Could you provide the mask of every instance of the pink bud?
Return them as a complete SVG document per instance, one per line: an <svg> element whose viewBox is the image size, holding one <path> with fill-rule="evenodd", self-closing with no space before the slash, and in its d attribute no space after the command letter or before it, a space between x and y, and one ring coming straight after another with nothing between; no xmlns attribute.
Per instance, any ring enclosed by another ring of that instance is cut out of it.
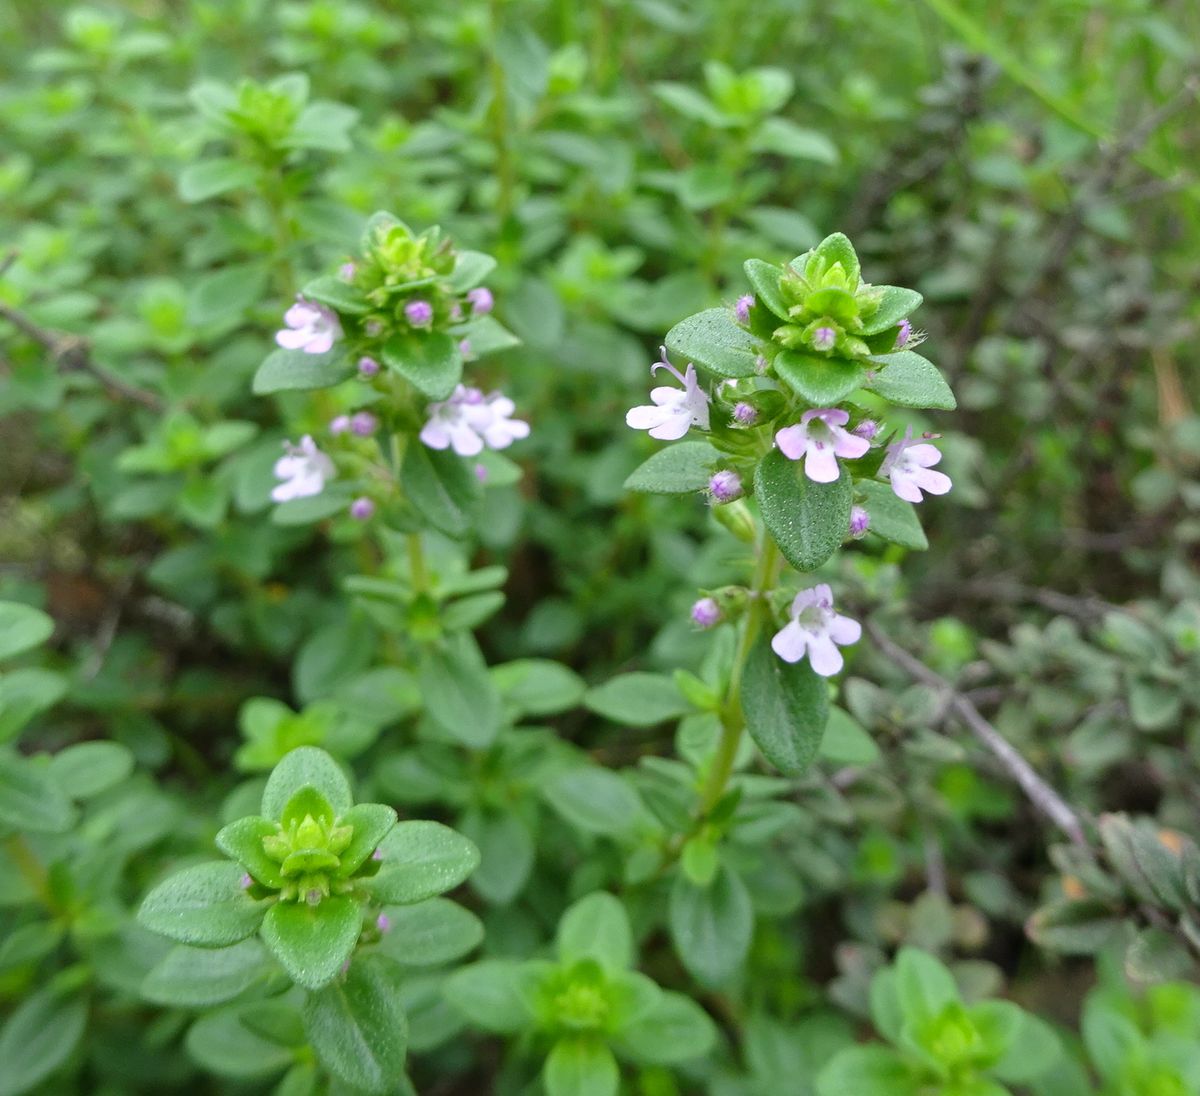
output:
<svg viewBox="0 0 1200 1096"><path fill-rule="evenodd" d="M753 295L747 294L739 297L736 302L734 310L737 321L744 325L748 323L750 310L754 304L754 299Z"/></svg>
<svg viewBox="0 0 1200 1096"><path fill-rule="evenodd" d="M732 470L721 470L714 474L709 480L709 491L716 503L726 503L731 502L741 497L743 493L743 486L740 476Z"/></svg>
<svg viewBox="0 0 1200 1096"><path fill-rule="evenodd" d="M473 314L478 316L490 313L494 306L494 299L490 290L485 287L477 287L467 292L467 299L472 307Z"/></svg>
<svg viewBox="0 0 1200 1096"><path fill-rule="evenodd" d="M361 521L365 521L371 518L375 511L375 503L368 497L363 496L355 499L351 504L349 513L353 519Z"/></svg>
<svg viewBox="0 0 1200 1096"><path fill-rule="evenodd" d="M380 370L380 365L376 360L368 356L363 356L358 363L358 369L361 376L367 378L376 376Z"/></svg>
<svg viewBox="0 0 1200 1096"><path fill-rule="evenodd" d="M387 933L391 927L391 923L387 915L381 912L376 919L376 927L380 933Z"/></svg>
<svg viewBox="0 0 1200 1096"><path fill-rule="evenodd" d="M336 436L346 432L351 429L351 420L349 416L343 414L336 417L330 421L328 429L331 434Z"/></svg>
<svg viewBox="0 0 1200 1096"><path fill-rule="evenodd" d="M404 313L409 323L415 327L427 327L431 324L433 317L433 309L430 303L424 300L414 300L407 303L404 307Z"/></svg>
<svg viewBox="0 0 1200 1096"><path fill-rule="evenodd" d="M696 601L691 610L691 619L700 629L707 629L713 627L721 618L721 611L715 600L709 596Z"/></svg>
<svg viewBox="0 0 1200 1096"><path fill-rule="evenodd" d="M357 437L370 437L378 428L379 422L375 415L365 410L354 414L349 421L349 428Z"/></svg>

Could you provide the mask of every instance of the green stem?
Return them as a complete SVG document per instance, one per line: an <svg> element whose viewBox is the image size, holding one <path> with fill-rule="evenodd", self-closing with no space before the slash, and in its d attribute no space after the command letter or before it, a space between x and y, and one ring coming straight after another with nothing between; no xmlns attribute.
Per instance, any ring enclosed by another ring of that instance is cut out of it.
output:
<svg viewBox="0 0 1200 1096"><path fill-rule="evenodd" d="M741 687L744 668L768 614L767 595L775 580L779 557L775 542L764 532L760 551L752 582L749 608L744 619L743 629L735 655L725 699L720 712L721 732L716 753L701 797L701 814L706 815L710 813L723 796L731 775L745 722L741 701Z"/></svg>
<svg viewBox="0 0 1200 1096"><path fill-rule="evenodd" d="M45 868L37 858L23 835L17 834L4 839L4 847L20 874L27 882L45 908L52 913L57 913L57 906L50 889L48 875Z"/></svg>
<svg viewBox="0 0 1200 1096"><path fill-rule="evenodd" d="M426 593L429 588L429 574L424 551L422 539L420 533L411 533L406 535L411 579L414 590L418 593Z"/></svg>

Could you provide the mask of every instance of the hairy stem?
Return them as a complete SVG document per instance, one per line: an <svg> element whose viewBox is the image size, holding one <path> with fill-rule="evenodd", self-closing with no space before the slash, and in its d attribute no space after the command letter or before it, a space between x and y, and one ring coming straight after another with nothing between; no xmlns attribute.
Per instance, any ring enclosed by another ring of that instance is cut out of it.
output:
<svg viewBox="0 0 1200 1096"><path fill-rule="evenodd" d="M708 815L723 796L731 775L745 721L741 700L741 687L744 668L767 615L767 594L774 583L779 557L774 541L764 533L752 582L749 607L744 618L743 628L735 655L725 699L720 711L721 731L716 753L701 799L701 814Z"/></svg>

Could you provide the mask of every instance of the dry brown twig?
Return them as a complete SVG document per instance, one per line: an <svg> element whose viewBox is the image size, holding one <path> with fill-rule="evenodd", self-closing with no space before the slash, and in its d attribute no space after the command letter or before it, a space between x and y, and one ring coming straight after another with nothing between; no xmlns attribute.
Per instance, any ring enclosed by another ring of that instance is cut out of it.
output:
<svg viewBox="0 0 1200 1096"><path fill-rule="evenodd" d="M947 706L989 751L1017 784L1030 802L1079 848L1091 854L1093 850L1078 814L1033 768L1029 763L978 710L968 697L957 691L952 684L930 669L888 637L874 622L868 622L867 628L877 646L897 665L911 677L942 694L947 699Z"/></svg>
<svg viewBox="0 0 1200 1096"><path fill-rule="evenodd" d="M0 316L28 338L43 347L48 353L55 367L64 371L81 371L93 376L114 395L136 402L152 410L159 411L164 409L163 401L155 394L124 380L93 360L88 341L79 336L52 331L41 326L19 310L0 302ZM17 259L17 252L12 252L0 262L0 278Z"/></svg>

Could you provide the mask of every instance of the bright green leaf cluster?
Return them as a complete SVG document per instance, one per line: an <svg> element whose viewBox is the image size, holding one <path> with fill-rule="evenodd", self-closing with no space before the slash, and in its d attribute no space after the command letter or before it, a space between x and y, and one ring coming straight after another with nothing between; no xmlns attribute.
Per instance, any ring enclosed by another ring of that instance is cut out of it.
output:
<svg viewBox="0 0 1200 1096"><path fill-rule="evenodd" d="M547 1096L615 1096L620 1086L618 1058L637 1065L667 1065L705 1056L715 1043L716 1027L700 1006L682 995L661 990L652 980L632 969L635 957L631 927L622 903L611 895L598 891L576 902L560 919L556 943L557 961L488 960L459 970L446 983L445 994L452 1005L478 1027L505 1034L537 1033L552 1042L541 1073Z"/></svg>
<svg viewBox="0 0 1200 1096"><path fill-rule="evenodd" d="M1056 1066L1062 1055L1061 1043L1051 1029L1042 1021L1009 1001L989 1000L965 1005L951 972L931 955L914 948L903 948L893 966L876 973L870 988L871 1019L891 1046L867 1045L842 1049L822 1071L818 1080L818 1096L975 1096L998 1096L1013 1091L1006 1084L1023 1085L1037 1080Z"/></svg>

